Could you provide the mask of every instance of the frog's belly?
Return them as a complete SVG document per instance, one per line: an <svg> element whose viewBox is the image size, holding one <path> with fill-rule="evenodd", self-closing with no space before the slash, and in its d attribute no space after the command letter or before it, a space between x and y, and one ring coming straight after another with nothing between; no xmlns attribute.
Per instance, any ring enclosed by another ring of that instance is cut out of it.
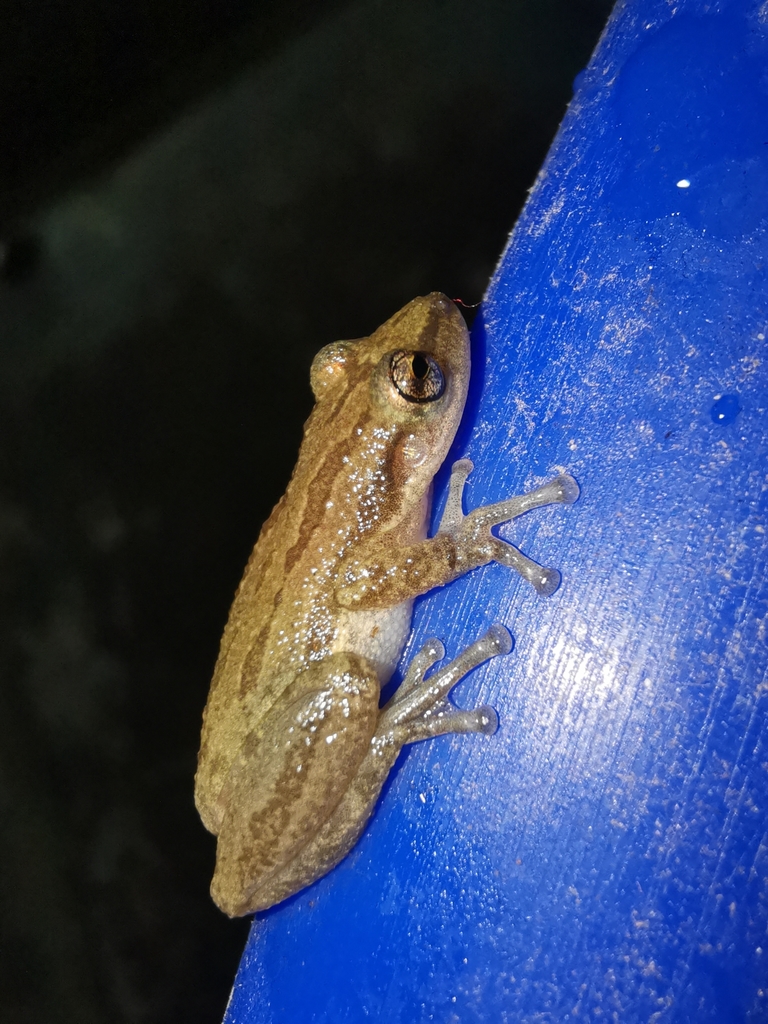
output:
<svg viewBox="0 0 768 1024"><path fill-rule="evenodd" d="M354 652L367 658L374 666L382 684L386 683L393 673L409 635L413 601L407 601L387 609L346 613L340 619L337 633L332 646L334 651Z"/></svg>

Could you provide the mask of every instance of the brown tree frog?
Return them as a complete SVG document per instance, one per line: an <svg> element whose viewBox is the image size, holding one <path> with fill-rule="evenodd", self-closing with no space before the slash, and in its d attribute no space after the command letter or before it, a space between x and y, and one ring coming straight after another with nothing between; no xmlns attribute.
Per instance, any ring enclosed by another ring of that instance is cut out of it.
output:
<svg viewBox="0 0 768 1024"><path fill-rule="evenodd" d="M472 463L464 458L453 465L446 506L436 536L427 538L432 482L453 441L464 408L470 372L469 332L454 302L438 292L411 301L369 337L326 345L313 360L310 379L316 400L288 489L263 527L232 605L205 710L196 782L196 803L205 826L218 837L216 866L211 891L216 904L231 917L259 911L281 901L325 874L347 854L365 827L384 782L403 745L446 733L494 733L498 719L492 707L459 710L447 701L450 690L470 669L512 647L508 631L498 624L448 664L426 675L445 654L440 642L432 639L416 654L392 699L380 710L380 689L391 677L409 634L413 598L493 560L515 569L542 594L550 594L559 584L559 573L539 566L490 530L544 504L575 502L579 485L567 474L523 495L463 513L462 494Z"/></svg>

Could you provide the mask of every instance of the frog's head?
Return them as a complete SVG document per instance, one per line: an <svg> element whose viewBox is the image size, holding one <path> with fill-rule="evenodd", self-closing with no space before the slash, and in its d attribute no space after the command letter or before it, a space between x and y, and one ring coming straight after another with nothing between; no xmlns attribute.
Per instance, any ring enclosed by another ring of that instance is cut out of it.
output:
<svg viewBox="0 0 768 1024"><path fill-rule="evenodd" d="M383 416L397 421L402 427L400 452L406 476L418 487L420 479L429 482L445 459L459 425L466 400L470 371L469 336L465 322L456 305L442 293L434 292L410 302L374 333L367 342L375 365L371 378L373 404Z"/></svg>
<svg viewBox="0 0 768 1024"><path fill-rule="evenodd" d="M310 378L317 402L306 428L300 459L314 480L327 479L334 493L323 507L339 510L355 505L354 523L367 529L408 522L407 530L421 530L425 524L433 477L445 459L459 425L467 395L470 370L469 336L465 323L455 303L439 292L413 300L367 338L327 345L314 359Z"/></svg>
<svg viewBox="0 0 768 1024"><path fill-rule="evenodd" d="M329 396L361 411L365 407L370 425L380 427L395 435L393 455L400 466L398 475L417 487L422 479L428 483L444 460L458 427L466 399L470 370L469 336L463 317L454 303L442 293L434 292L411 301L367 338L328 345L316 356L312 368L312 387L319 404Z"/></svg>

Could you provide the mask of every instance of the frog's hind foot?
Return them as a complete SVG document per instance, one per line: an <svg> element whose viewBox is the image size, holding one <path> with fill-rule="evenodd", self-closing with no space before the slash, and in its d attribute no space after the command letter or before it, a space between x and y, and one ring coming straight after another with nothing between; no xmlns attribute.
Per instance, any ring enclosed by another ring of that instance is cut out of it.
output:
<svg viewBox="0 0 768 1024"><path fill-rule="evenodd" d="M413 658L402 684L383 710L377 734L389 732L397 737L398 744L411 743L449 732L463 733L476 732L492 735L498 727L498 716L494 709L486 705L470 710L459 710L449 702L448 695L457 683L473 669L492 657L509 653L513 644L512 638L504 625L494 624L486 634L463 651L452 661L425 678L427 670L444 657L444 649L439 640L429 640Z"/></svg>

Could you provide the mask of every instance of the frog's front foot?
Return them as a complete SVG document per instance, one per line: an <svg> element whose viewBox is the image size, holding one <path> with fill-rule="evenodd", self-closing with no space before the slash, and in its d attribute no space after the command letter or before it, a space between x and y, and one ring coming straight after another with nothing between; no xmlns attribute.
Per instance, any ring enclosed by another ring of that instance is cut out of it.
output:
<svg viewBox="0 0 768 1024"><path fill-rule="evenodd" d="M579 496L579 485L569 474L562 474L542 486L510 499L478 508L466 515L462 511L463 489L474 464L468 459L462 459L453 464L446 507L437 533L450 534L456 545L457 566L462 573L462 564L469 568L495 561L513 568L532 584L539 594L548 596L558 589L561 577L557 570L539 565L508 542L494 536L491 532L492 527L515 519L532 509L555 503L572 504Z"/></svg>
<svg viewBox="0 0 768 1024"><path fill-rule="evenodd" d="M414 657L402 683L392 698L383 709L373 742L398 747L449 732L461 733L476 732L491 734L498 728L498 716L493 708L486 705L470 710L458 710L448 700L448 695L457 683L474 668L492 657L511 652L513 641L504 625L494 624L486 634L463 651L452 661L425 678L427 671L446 655L440 640L430 639Z"/></svg>

